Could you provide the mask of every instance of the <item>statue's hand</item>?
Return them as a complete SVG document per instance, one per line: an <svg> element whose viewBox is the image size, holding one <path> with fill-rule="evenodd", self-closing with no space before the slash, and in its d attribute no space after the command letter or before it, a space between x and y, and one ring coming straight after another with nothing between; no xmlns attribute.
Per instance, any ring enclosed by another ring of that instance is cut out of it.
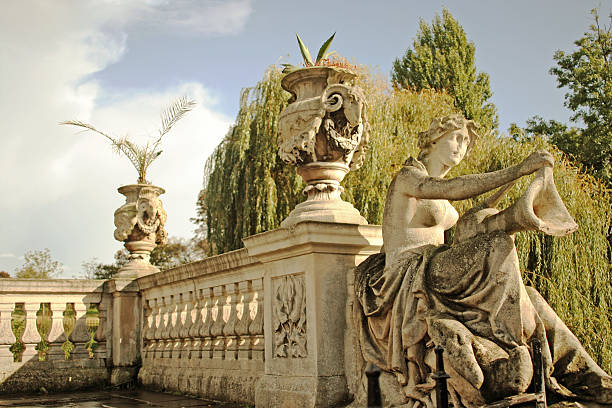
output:
<svg viewBox="0 0 612 408"><path fill-rule="evenodd" d="M520 165L522 171L525 175L530 174L536 171L540 168L548 166L553 167L554 163L554 159L551 154L544 150L539 150L529 155Z"/></svg>

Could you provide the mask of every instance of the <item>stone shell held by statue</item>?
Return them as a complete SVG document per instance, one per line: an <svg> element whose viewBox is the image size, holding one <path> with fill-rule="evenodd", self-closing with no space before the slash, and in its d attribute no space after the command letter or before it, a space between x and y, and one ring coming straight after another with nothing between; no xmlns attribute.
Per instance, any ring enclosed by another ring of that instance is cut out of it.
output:
<svg viewBox="0 0 612 408"><path fill-rule="evenodd" d="M362 164L368 141L365 97L361 89L351 84L355 77L353 72L331 67L313 67L296 71L283 78L282 86L293 95L294 102L290 103L280 115L279 122L280 147L279 154L282 160L299 166L314 162L341 162L356 170Z"/></svg>

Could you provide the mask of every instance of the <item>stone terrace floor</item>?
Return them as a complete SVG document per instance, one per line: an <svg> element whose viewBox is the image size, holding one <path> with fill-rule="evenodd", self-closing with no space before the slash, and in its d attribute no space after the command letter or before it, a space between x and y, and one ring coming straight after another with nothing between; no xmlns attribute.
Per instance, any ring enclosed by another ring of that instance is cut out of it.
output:
<svg viewBox="0 0 612 408"><path fill-rule="evenodd" d="M86 408L104 408L153 407L179 408L185 407L241 408L249 406L242 404L228 403L192 398L170 394L138 390L114 390L104 391L79 392L30 396L6 396L0 395L0 407L45 408L57 407Z"/></svg>

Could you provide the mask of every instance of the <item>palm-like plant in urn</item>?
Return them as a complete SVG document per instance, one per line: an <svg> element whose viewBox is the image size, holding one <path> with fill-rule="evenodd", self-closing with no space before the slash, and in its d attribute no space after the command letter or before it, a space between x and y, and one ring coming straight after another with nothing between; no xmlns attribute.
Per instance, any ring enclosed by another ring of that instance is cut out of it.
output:
<svg viewBox="0 0 612 408"><path fill-rule="evenodd" d="M281 82L281 86L292 95L289 105L280 114L278 125L280 140L279 156L283 161L296 165L298 173L308 184L304 191L307 195L307 200L297 206L281 224L282 227L288 227L302 221L310 220L359 224L368 223L351 204L342 200L340 196L343 190L340 183L347 173L360 167L363 161L368 142L365 97L363 91L354 84L357 75L349 69L335 65L327 57L327 52L335 33L323 45L319 51L316 60L312 59L309 51L297 35L297 39L304 61L303 68L286 64L283 71L286 75Z"/></svg>
<svg viewBox="0 0 612 408"><path fill-rule="evenodd" d="M99 130L90 124L78 121L65 121L60 124L80 127L85 131L89 131L99 134L110 141L114 150L119 154L123 153L127 157L138 172L137 183L123 186L117 189L120 193L126 196L126 203L114 212L114 223L116 227L114 234L115 239L123 242L130 255L129 262L119 270L117 277L128 278L143 276L151 273L160 272L158 268L150 264L150 253L156 246L167 242L167 233L164 228L167 216L159 196L166 191L162 188L151 184L146 178L147 171L150 166L161 154L160 146L162 139L183 116L195 107L195 102L184 97L180 97L161 113L161 125L158 131L158 136L152 143L148 142L144 145L137 145L126 137L113 137Z"/></svg>

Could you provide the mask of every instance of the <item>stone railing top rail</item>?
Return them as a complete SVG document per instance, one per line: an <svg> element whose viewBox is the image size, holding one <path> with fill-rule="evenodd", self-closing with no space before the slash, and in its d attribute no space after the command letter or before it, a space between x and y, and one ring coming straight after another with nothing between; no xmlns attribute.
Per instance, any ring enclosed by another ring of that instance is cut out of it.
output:
<svg viewBox="0 0 612 408"><path fill-rule="evenodd" d="M107 285L105 280L58 279L28 279L0 278L0 294L13 294L34 293L63 295L68 294L93 293L101 293L107 291L106 287Z"/></svg>
<svg viewBox="0 0 612 408"><path fill-rule="evenodd" d="M206 258L202 260L183 265L157 273L145 276L137 279L138 287L142 290L185 280L197 278L206 275L208 276L258 263L258 260L248 255L247 249L241 249Z"/></svg>

